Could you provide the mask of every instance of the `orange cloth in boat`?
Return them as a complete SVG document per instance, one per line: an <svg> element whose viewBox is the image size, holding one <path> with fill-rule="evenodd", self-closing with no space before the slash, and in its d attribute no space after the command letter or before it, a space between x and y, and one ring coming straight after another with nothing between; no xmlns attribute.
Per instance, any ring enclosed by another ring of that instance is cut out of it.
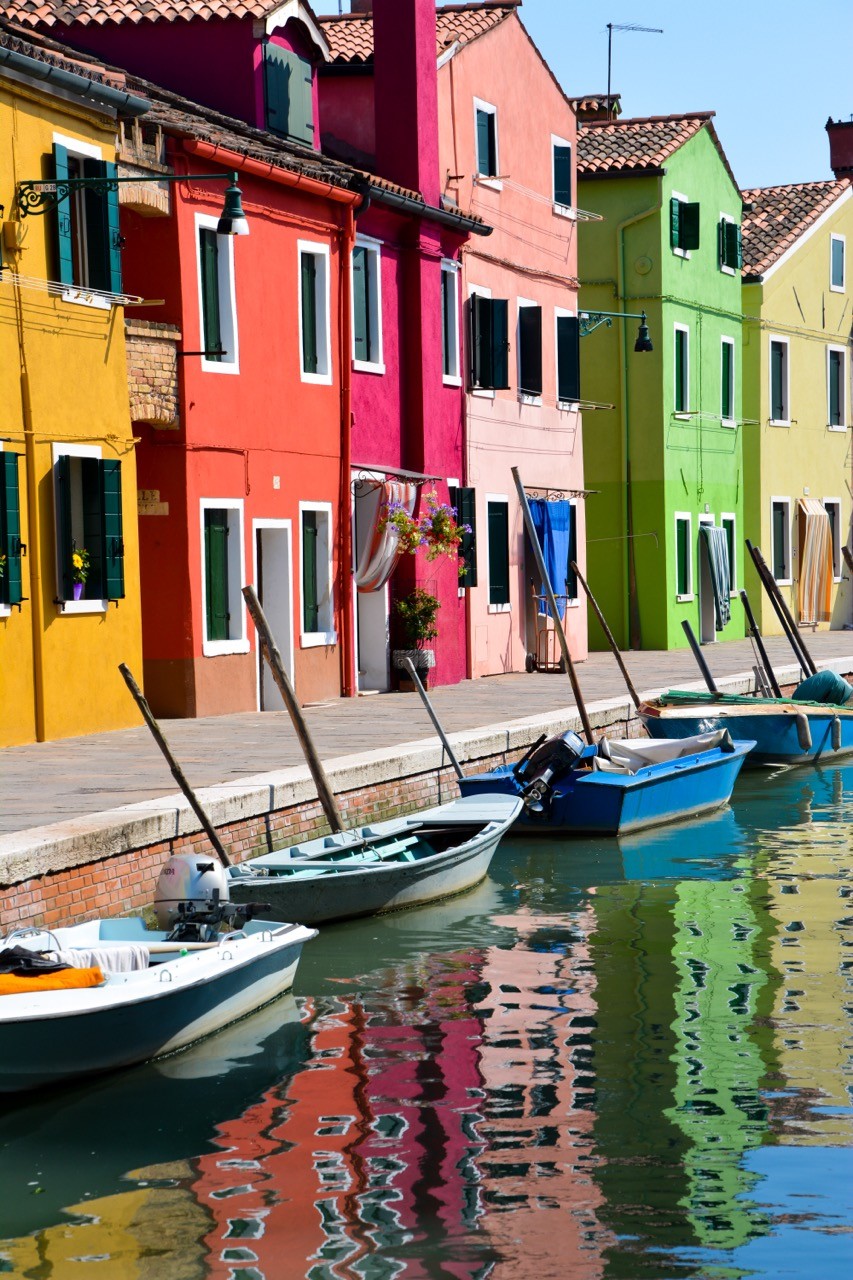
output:
<svg viewBox="0 0 853 1280"><path fill-rule="evenodd" d="M71 968L54 972L25 977L9 974L0 975L0 996L7 994L21 994L63 989L82 988L98 986L104 982L104 975L100 968L94 967L86 969Z"/></svg>

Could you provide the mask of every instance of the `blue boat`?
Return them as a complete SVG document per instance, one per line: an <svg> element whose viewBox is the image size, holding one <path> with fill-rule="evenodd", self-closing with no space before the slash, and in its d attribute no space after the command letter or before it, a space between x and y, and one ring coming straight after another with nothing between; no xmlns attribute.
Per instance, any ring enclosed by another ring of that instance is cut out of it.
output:
<svg viewBox="0 0 853 1280"><path fill-rule="evenodd" d="M733 741L728 733L719 731L692 737L689 741L603 740L598 745L586 746L576 733L568 732L538 744L515 766L506 765L489 772L468 776L458 782L463 795L498 793L523 797L525 803L515 828L546 833L618 835L708 812L726 804L753 741Z"/></svg>

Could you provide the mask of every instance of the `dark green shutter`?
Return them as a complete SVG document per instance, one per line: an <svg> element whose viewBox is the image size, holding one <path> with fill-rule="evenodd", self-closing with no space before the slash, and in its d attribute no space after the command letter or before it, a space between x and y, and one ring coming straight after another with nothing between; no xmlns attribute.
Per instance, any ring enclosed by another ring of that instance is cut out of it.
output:
<svg viewBox="0 0 853 1280"><path fill-rule="evenodd" d="M680 247L686 251L699 249L700 239L700 203L688 203L682 202L680 213Z"/></svg>
<svg viewBox="0 0 853 1280"><path fill-rule="evenodd" d="M20 499L17 454L0 451L0 550L6 557L4 577L0 577L0 601L8 605L18 604L23 600L22 579L22 561Z"/></svg>
<svg viewBox="0 0 853 1280"><path fill-rule="evenodd" d="M370 297L368 251L364 246L355 245L352 256L353 304L354 326L354 355L357 360L368 362L371 358Z"/></svg>
<svg viewBox="0 0 853 1280"><path fill-rule="evenodd" d="M68 600L73 599L73 571L72 558L73 544L71 520L71 459L69 455L60 454L56 463L56 475L57 509L56 513L59 572L59 587L61 599Z"/></svg>
<svg viewBox="0 0 853 1280"><path fill-rule="evenodd" d="M834 237L831 241L831 284L833 288L840 289L844 287L845 269L844 257L845 247L845 241Z"/></svg>
<svg viewBox="0 0 853 1280"><path fill-rule="evenodd" d="M455 283L452 271L442 270L442 332L443 372L445 376L453 376L456 371L456 362L452 359L451 342L457 328L454 323Z"/></svg>
<svg viewBox="0 0 853 1280"><path fill-rule="evenodd" d="M59 282L71 286L74 282L72 225L71 216L71 202L72 196L63 200L58 204L55 215L55 239L57 255L57 269ZM68 149L58 143L53 145L53 165L54 175L57 181L68 179Z"/></svg>
<svg viewBox="0 0 853 1280"><path fill-rule="evenodd" d="M829 425L839 427L842 423L842 378L843 362L842 353L838 351L829 351Z"/></svg>
<svg viewBox="0 0 853 1280"><path fill-rule="evenodd" d="M677 522L676 554L676 579L677 594L681 596L689 594L689 588L690 582L689 569L691 550L689 538L690 523L686 520L680 519Z"/></svg>
<svg viewBox="0 0 853 1280"><path fill-rule="evenodd" d="M770 350L771 364L771 418L775 421L784 421L786 413L785 394L785 357L786 347L780 342L771 342Z"/></svg>
<svg viewBox="0 0 853 1280"><path fill-rule="evenodd" d="M494 114L477 108L477 172L484 176L496 176L496 154L494 124Z"/></svg>
<svg viewBox="0 0 853 1280"><path fill-rule="evenodd" d="M578 557L577 542L577 507L573 502L569 508L569 541L566 572L566 593L569 599L573 600L577 598L578 593L577 586L577 576L571 568L571 562L577 562Z"/></svg>
<svg viewBox="0 0 853 1280"><path fill-rule="evenodd" d="M674 248L682 248L680 235L681 231L681 212L682 202L673 196L670 201L670 223L671 245Z"/></svg>
<svg viewBox="0 0 853 1280"><path fill-rule="evenodd" d="M103 500L101 471L102 459L84 457L79 460L81 479L83 519L83 533L82 548L89 553L89 570L83 594L88 599L105 599L105 551L103 533Z"/></svg>
<svg viewBox="0 0 853 1280"><path fill-rule="evenodd" d="M491 313L489 299L475 293L469 300L470 353L471 361L471 385L476 388L491 387Z"/></svg>
<svg viewBox="0 0 853 1280"><path fill-rule="evenodd" d="M557 366L558 400L566 404L580 401L580 327L578 318L574 316L557 316Z"/></svg>
<svg viewBox="0 0 853 1280"><path fill-rule="evenodd" d="M519 310L518 322L519 330L519 391L527 395L538 396L542 394L542 309L538 306L521 306Z"/></svg>
<svg viewBox="0 0 853 1280"><path fill-rule="evenodd" d="M310 63L293 55L295 66L293 67L291 83L297 86L298 90L293 95L289 120L290 137L314 147L314 130L313 70Z"/></svg>
<svg viewBox="0 0 853 1280"><path fill-rule="evenodd" d="M264 81L266 101L266 125L269 130L287 136L288 128L288 113L290 97L289 87L290 69L284 56L285 50L278 46L266 42L264 46Z"/></svg>
<svg viewBox="0 0 853 1280"><path fill-rule="evenodd" d="M85 224L84 233L86 245L86 255L85 280L76 281L95 289L107 291L110 286L110 261L106 196L102 191L87 187L83 191L83 203ZM86 157L82 163L82 177L101 181L105 175L105 166L103 162Z"/></svg>
<svg viewBox="0 0 853 1280"><path fill-rule="evenodd" d="M303 629L305 633L316 633L319 629L318 574L318 536L317 513L313 511L304 511L302 515L302 585L303 607Z"/></svg>
<svg viewBox="0 0 853 1280"><path fill-rule="evenodd" d="M687 331L676 328L675 333L675 412L684 412L688 411L687 392Z"/></svg>
<svg viewBox="0 0 853 1280"><path fill-rule="evenodd" d="M459 584L466 589L477 586L476 518L475 488L464 487L457 490L458 500L457 519L458 523L469 526L472 532L463 534L458 556L464 563L466 571Z"/></svg>
<svg viewBox="0 0 853 1280"><path fill-rule="evenodd" d="M508 318L508 301L504 299L489 299L491 315L491 357L492 373L491 388L496 389L507 389L509 385L509 341Z"/></svg>
<svg viewBox="0 0 853 1280"><path fill-rule="evenodd" d="M774 503L772 511L773 537L773 575L775 579L780 580L789 578L785 552L786 548L786 506L781 503Z"/></svg>
<svg viewBox="0 0 853 1280"><path fill-rule="evenodd" d="M317 318L316 285L316 259L312 253L302 252L300 265L301 273L302 346L302 358L303 372L311 374L317 373L318 367Z"/></svg>
<svg viewBox="0 0 853 1280"><path fill-rule="evenodd" d="M721 348L721 416L728 421L734 417L732 364L733 348L730 342L723 342Z"/></svg>
<svg viewBox="0 0 853 1280"><path fill-rule="evenodd" d="M114 293L122 293L122 264L121 253L122 241L119 217L119 198L117 189L108 189L105 196L106 204L107 267L108 289ZM103 166L104 176L110 180L115 178L117 173L116 164L106 161Z"/></svg>
<svg viewBox="0 0 853 1280"><path fill-rule="evenodd" d="M722 266L735 270L739 269L742 265L742 241L741 228L734 222L724 219L719 223L720 251L720 261Z"/></svg>
<svg viewBox="0 0 853 1280"><path fill-rule="evenodd" d="M201 272L203 344L206 359L221 361L223 356L222 347L218 259L219 250L217 234L214 229L200 228L199 233Z"/></svg>
<svg viewBox="0 0 853 1280"><path fill-rule="evenodd" d="M572 152L570 146L554 145L553 149L554 185L554 202L560 206L572 207Z"/></svg>
<svg viewBox="0 0 853 1280"><path fill-rule="evenodd" d="M121 464L119 460L105 459L100 462L101 508L103 553L103 596L109 600L123 599L125 595L123 525L121 477Z"/></svg>
<svg viewBox="0 0 853 1280"><path fill-rule="evenodd" d="M508 504L504 503L488 503L489 585L489 604L505 604L510 602L509 576Z"/></svg>
<svg viewBox="0 0 853 1280"><path fill-rule="evenodd" d="M264 47L264 75L267 128L276 133L313 146L314 142L313 97L313 76L311 64L291 51L268 42Z"/></svg>
<svg viewBox="0 0 853 1280"><path fill-rule="evenodd" d="M206 509L204 513L205 569L207 641L225 640L229 639L229 620L228 603L229 595L228 572L228 512L223 509Z"/></svg>

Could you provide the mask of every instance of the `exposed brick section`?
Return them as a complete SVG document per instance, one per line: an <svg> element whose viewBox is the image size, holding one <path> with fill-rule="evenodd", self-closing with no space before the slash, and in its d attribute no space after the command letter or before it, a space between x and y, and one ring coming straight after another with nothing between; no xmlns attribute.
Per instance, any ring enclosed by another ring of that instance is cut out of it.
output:
<svg viewBox="0 0 853 1280"><path fill-rule="evenodd" d="M744 276L747 280L760 278L813 223L851 188L851 180L843 179L743 190L744 214L742 227L743 241Z"/></svg>
<svg viewBox="0 0 853 1280"><path fill-rule="evenodd" d="M159 428L177 429L179 425L177 344L181 337L180 329L171 325L145 320L128 320L126 324L128 379L132 422L150 423Z"/></svg>

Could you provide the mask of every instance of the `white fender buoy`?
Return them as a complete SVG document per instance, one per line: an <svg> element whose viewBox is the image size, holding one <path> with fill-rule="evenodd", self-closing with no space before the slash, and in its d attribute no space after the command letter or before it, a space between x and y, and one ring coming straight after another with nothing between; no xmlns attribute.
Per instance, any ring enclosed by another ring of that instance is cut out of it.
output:
<svg viewBox="0 0 853 1280"><path fill-rule="evenodd" d="M800 748L805 752L811 750L812 746L812 739L808 717L802 712L796 713L796 723L798 740Z"/></svg>
<svg viewBox="0 0 853 1280"><path fill-rule="evenodd" d="M832 721L831 728L831 741L833 750L838 751L841 746L841 722L839 717L835 716Z"/></svg>

